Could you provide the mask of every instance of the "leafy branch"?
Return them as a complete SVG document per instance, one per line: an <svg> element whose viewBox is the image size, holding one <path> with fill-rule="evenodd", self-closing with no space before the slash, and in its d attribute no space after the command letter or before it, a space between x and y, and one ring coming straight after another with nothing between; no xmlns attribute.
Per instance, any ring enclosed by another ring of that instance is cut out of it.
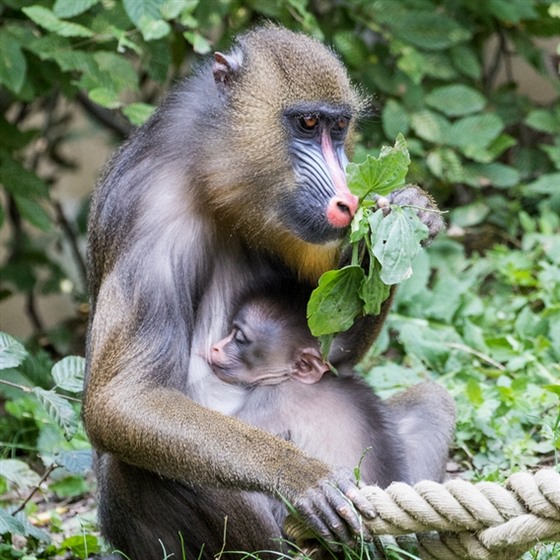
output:
<svg viewBox="0 0 560 560"><path fill-rule="evenodd" d="M308 324L313 335L319 337L324 355L328 354L333 337L351 327L358 315L375 315L380 313L382 303L390 296L390 286L400 283L412 274L412 261L421 249L421 243L428 235L428 228L419 220L414 207L393 205L384 197L399 188L403 187L410 162L410 158L404 137L399 133L393 148L383 147L378 158L370 156L361 164L348 164L347 171L349 189L360 198L359 208L352 221L348 241L351 248L351 261L349 265L323 274L308 303Z"/></svg>

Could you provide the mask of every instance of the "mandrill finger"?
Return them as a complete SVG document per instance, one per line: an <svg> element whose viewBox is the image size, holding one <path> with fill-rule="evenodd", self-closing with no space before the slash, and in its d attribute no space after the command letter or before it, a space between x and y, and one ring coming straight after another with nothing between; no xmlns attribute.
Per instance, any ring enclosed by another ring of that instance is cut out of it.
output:
<svg viewBox="0 0 560 560"><path fill-rule="evenodd" d="M390 201L387 197L379 195L374 195L374 198L378 209L382 209L384 216L388 215L390 211Z"/></svg>
<svg viewBox="0 0 560 560"><path fill-rule="evenodd" d="M373 519L377 516L375 510L371 504L363 494L360 489L352 485L348 488L343 490L345 496L349 500L359 513L367 519Z"/></svg>
<svg viewBox="0 0 560 560"><path fill-rule="evenodd" d="M328 511L330 508L326 502L322 503L314 503L309 501L305 501L297 506L297 510L299 514L308 526L327 543L336 539L335 535L331 530L327 522L323 517L325 517L325 511Z"/></svg>
<svg viewBox="0 0 560 560"><path fill-rule="evenodd" d="M346 543L355 542L355 536L362 535L366 538L372 538L367 528L363 525L361 516L364 515L359 509L355 502L357 501L371 514L374 510L356 488L355 493L350 489L344 492L336 488L333 493L329 496L331 504L336 510L340 519L345 520L346 531L340 536L344 536ZM360 501L360 497L364 500L365 504ZM353 498L348 497L353 495ZM347 532L349 529L350 533Z"/></svg>

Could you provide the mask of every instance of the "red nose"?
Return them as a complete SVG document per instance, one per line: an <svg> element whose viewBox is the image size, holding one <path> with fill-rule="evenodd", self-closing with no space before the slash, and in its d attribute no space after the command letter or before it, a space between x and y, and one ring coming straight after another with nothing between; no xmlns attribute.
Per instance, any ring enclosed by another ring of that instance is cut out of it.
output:
<svg viewBox="0 0 560 560"><path fill-rule="evenodd" d="M349 226L358 207L359 200L358 197L350 193L343 196L335 196L330 201L327 208L327 220L333 227L342 228Z"/></svg>

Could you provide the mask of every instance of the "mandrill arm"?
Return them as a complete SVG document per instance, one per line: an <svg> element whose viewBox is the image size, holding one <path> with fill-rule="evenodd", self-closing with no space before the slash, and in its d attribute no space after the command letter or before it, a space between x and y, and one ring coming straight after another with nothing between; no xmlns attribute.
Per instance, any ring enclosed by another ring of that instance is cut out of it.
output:
<svg viewBox="0 0 560 560"><path fill-rule="evenodd" d="M153 356L159 356L154 343L142 339L140 334L131 332L132 317L123 316L112 324L100 324L96 317L115 317L115 313L125 309L113 289L110 300L103 300L108 290L101 289L91 333L96 351L91 354L84 405L84 419L90 439L97 450L114 454L126 462L189 485L263 492L270 495L283 497L295 506L310 526L325 539L335 541L349 541L362 530L356 510L367 517L373 517L374 513L369 503L357 488L351 471L332 467L310 457L290 443L238 420L197 404L182 392L158 382L153 371L165 371L165 362L154 363Z"/></svg>

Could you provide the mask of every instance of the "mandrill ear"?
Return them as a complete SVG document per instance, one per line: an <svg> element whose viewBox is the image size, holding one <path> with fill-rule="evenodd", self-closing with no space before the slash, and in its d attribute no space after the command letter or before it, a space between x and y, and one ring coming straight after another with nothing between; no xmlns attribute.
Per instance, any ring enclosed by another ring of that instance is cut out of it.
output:
<svg viewBox="0 0 560 560"><path fill-rule="evenodd" d="M224 54L220 52L215 52L214 57L214 61L212 69L214 80L217 86L219 94L222 99L227 100L232 82L238 74L241 69L243 58L242 52L238 50L227 54Z"/></svg>
<svg viewBox="0 0 560 560"><path fill-rule="evenodd" d="M322 376L330 370L329 364L325 361L323 359L318 349L312 348L303 348L300 352L292 370L291 377L305 384L314 384L321 380Z"/></svg>

